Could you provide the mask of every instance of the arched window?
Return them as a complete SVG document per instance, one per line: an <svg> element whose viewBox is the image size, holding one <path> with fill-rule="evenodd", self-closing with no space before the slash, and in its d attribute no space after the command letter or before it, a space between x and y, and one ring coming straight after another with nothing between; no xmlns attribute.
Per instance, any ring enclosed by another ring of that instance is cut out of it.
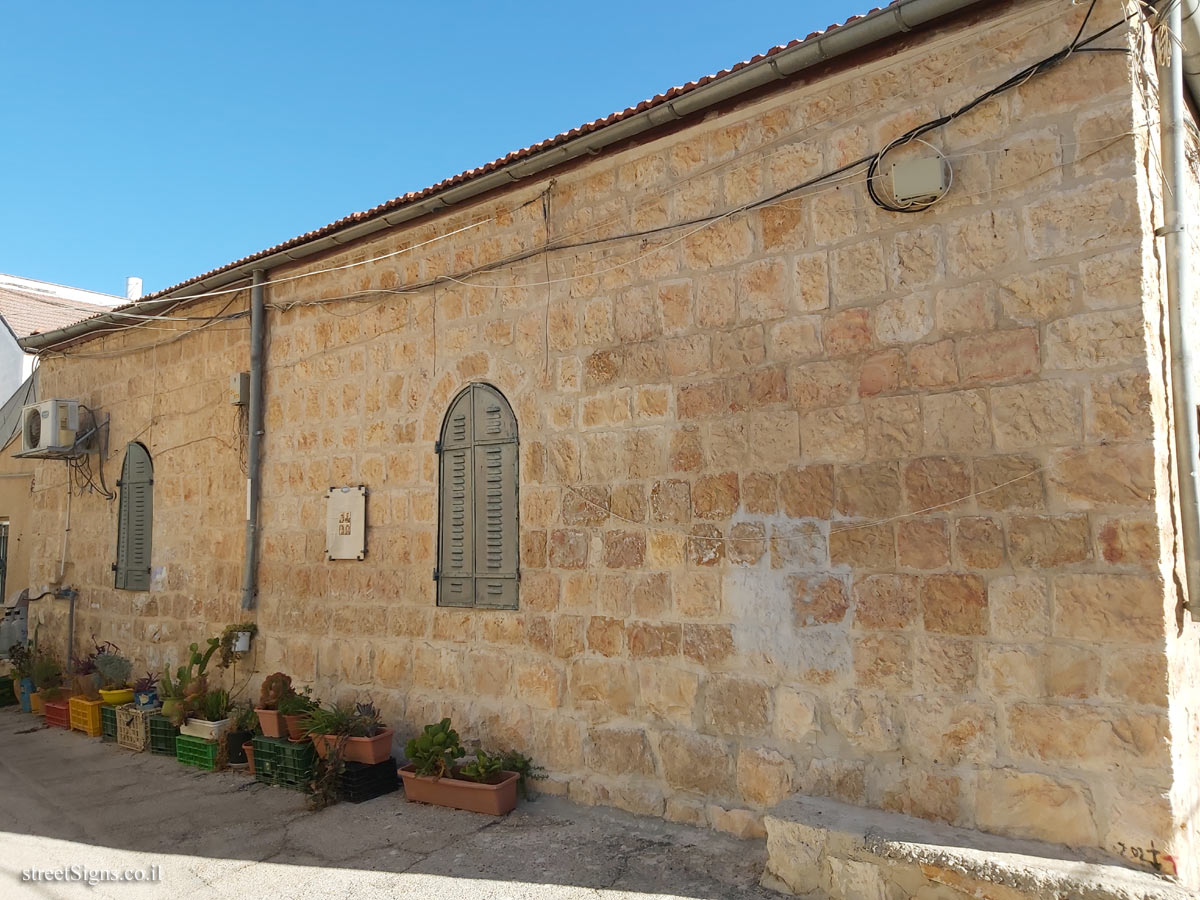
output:
<svg viewBox="0 0 1200 900"><path fill-rule="evenodd" d="M113 567L115 574L115 588L137 591L148 591L150 583L151 547L153 511L153 468L151 458L147 450L140 442L128 443L118 487L120 491L118 519L117 559Z"/></svg>
<svg viewBox="0 0 1200 900"><path fill-rule="evenodd" d="M518 591L518 425L507 401L497 389L485 384L471 384L454 398L445 417L437 449L440 455L437 603L444 606L516 608Z"/></svg>

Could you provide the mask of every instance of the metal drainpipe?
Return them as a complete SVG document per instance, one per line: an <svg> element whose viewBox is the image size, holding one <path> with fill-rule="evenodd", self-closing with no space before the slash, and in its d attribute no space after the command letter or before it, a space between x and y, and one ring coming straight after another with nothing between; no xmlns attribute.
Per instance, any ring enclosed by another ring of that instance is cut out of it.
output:
<svg viewBox="0 0 1200 900"><path fill-rule="evenodd" d="M1181 4L1176 2L1169 5L1165 24L1170 34L1168 60L1158 66L1160 105L1160 133L1163 163L1164 226L1156 233L1164 238L1166 264L1175 441L1175 461L1180 504L1188 608L1193 618L1200 618L1200 424L1197 417L1199 399L1195 380L1196 362L1187 335L1187 324L1192 307L1190 260L1189 212L1186 201L1187 177L1184 118L1186 114L1184 87Z"/></svg>
<svg viewBox="0 0 1200 900"><path fill-rule="evenodd" d="M242 590L242 608L248 610L254 607L257 589L259 503L261 483L260 464L261 440L264 428L263 401L265 315L264 290L266 272L260 268L252 271L250 349L250 392L248 416L249 439L248 444L245 556Z"/></svg>

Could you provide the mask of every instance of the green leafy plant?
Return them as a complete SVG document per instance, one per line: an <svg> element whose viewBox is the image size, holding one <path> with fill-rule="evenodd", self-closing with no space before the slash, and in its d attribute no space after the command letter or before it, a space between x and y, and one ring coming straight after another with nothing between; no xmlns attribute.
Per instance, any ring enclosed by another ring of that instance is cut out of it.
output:
<svg viewBox="0 0 1200 900"><path fill-rule="evenodd" d="M32 677L34 659L32 649L28 643L14 643L7 652L14 676L18 679L24 679Z"/></svg>
<svg viewBox="0 0 1200 900"><path fill-rule="evenodd" d="M94 658L95 671L100 675L101 686L107 689L120 689L127 686L132 672L132 662L118 653L110 652L98 653Z"/></svg>
<svg viewBox="0 0 1200 900"><path fill-rule="evenodd" d="M197 709L203 719L210 722L219 721L227 717L230 707L229 693L223 689L215 689L204 693L197 705Z"/></svg>
<svg viewBox="0 0 1200 900"><path fill-rule="evenodd" d="M233 647L239 633L244 632L249 632L252 638L258 631L256 624L252 623L234 624L226 626L219 640L219 652L217 666L222 669L228 668L234 661L236 657Z"/></svg>
<svg viewBox="0 0 1200 900"><path fill-rule="evenodd" d="M531 795L528 784L530 779L538 779L544 777L545 771L542 767L535 765L530 758L516 751L508 751L499 755L501 770L515 772L519 774L518 790L521 797L528 800Z"/></svg>
<svg viewBox="0 0 1200 900"><path fill-rule="evenodd" d="M458 773L462 778L480 783L495 783L503 769L502 761L503 757L499 755L493 755L481 749L477 749L475 759L461 766Z"/></svg>
<svg viewBox="0 0 1200 900"><path fill-rule="evenodd" d="M302 692L286 694L278 701L276 708L280 714L286 716L307 714L314 710L320 708L320 701L312 696L311 687L306 687Z"/></svg>
<svg viewBox="0 0 1200 900"><path fill-rule="evenodd" d="M61 665L50 656L39 656L32 662L31 675L39 692L59 688L62 682L63 674Z"/></svg>
<svg viewBox="0 0 1200 900"><path fill-rule="evenodd" d="M276 672L264 679L261 688L258 708L269 710L277 709L279 702L285 697L295 693L290 676L280 672Z"/></svg>
<svg viewBox="0 0 1200 900"><path fill-rule="evenodd" d="M229 712L233 720L232 731L253 733L259 730L258 716L250 702L242 701L232 705Z"/></svg>
<svg viewBox="0 0 1200 900"><path fill-rule="evenodd" d="M450 718L444 718L440 723L426 725L421 734L406 743L406 754L414 766L416 775L428 775L440 778L452 772L455 763L465 752L460 742L458 733L452 728Z"/></svg>
<svg viewBox="0 0 1200 900"><path fill-rule="evenodd" d="M385 727L378 712L372 704L368 703L344 704L336 703L327 708L317 707L309 710L302 724L308 734L327 735L346 737L376 737Z"/></svg>
<svg viewBox="0 0 1200 900"><path fill-rule="evenodd" d="M329 744L325 758L318 757L313 770L313 776L307 786L306 806L315 811L323 809L338 802L337 787L339 779L345 770L344 753L347 735L337 735Z"/></svg>

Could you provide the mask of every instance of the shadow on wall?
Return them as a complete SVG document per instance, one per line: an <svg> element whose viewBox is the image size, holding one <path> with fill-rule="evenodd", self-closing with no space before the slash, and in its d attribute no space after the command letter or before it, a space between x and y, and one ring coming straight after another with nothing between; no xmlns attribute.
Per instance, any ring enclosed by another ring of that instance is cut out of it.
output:
<svg viewBox="0 0 1200 900"><path fill-rule="evenodd" d="M307 896L329 888L332 879L348 891L351 884L368 897L382 890L407 896L595 897L598 890L679 898L776 898L780 895L757 885L766 858L761 844L614 811L578 807L552 796L521 803L515 812L503 819L405 802L402 791L362 804L341 803L316 814L307 811L300 793L258 784L242 772L199 773L170 758L134 753L73 732L41 727L40 718L4 709L0 713L0 776L5 784L0 823L5 851L0 861L0 877L18 884L22 870L75 866L96 869L160 866L162 888L174 895L254 895L267 888L272 896Z"/></svg>

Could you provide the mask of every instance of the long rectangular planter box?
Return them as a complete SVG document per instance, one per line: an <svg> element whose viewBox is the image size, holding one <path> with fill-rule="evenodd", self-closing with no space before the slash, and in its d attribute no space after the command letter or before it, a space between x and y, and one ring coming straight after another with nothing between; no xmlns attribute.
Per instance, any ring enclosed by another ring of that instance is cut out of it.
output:
<svg viewBox="0 0 1200 900"><path fill-rule="evenodd" d="M398 769L403 780L407 800L421 802L496 816L505 815L516 807L518 772L501 771L502 780L494 784L485 784L447 777L441 778L415 775L414 765L410 764Z"/></svg>
<svg viewBox="0 0 1200 900"><path fill-rule="evenodd" d="M228 718L216 721L212 721L195 718L187 718L184 724L180 726L180 735L195 737L207 741L217 741L224 732L230 728L232 720Z"/></svg>
<svg viewBox="0 0 1200 900"><path fill-rule="evenodd" d="M378 764L391 757L393 729L385 729L374 737L348 737L344 739L342 753L343 761L367 764ZM313 734L311 737L318 756L326 759L331 748L340 738L335 735L327 735Z"/></svg>

